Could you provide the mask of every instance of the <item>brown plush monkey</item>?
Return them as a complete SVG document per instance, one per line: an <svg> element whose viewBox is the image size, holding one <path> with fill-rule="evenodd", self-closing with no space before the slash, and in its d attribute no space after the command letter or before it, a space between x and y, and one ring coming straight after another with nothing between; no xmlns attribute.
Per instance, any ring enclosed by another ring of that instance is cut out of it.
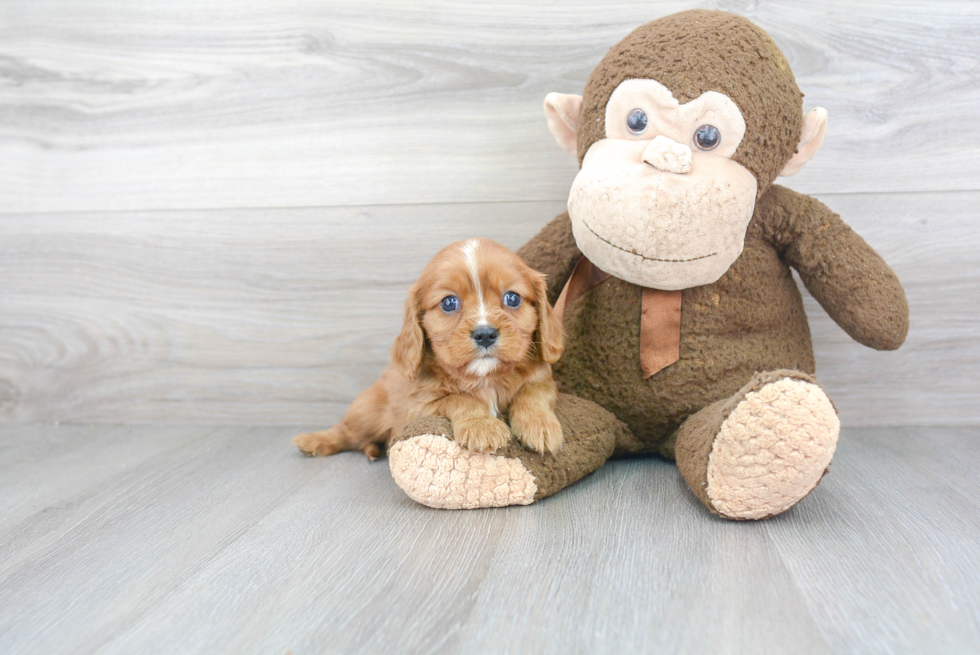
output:
<svg viewBox="0 0 980 655"><path fill-rule="evenodd" d="M564 315L566 350L554 373L563 394L558 407L566 445L557 455L539 455L515 445L493 453L474 453L454 444L448 422L434 417L409 425L389 450L391 470L398 484L416 501L435 507L466 508L532 503L573 483L615 455L656 454L675 460L692 491L713 512L732 519L762 519L792 507L815 487L831 462L839 430L835 407L814 378L813 350L801 297L790 274L791 265L834 320L858 342L877 349L899 348L908 330L908 306L896 275L858 235L818 201L772 184L777 176L796 173L820 148L828 119L823 109L802 113L802 96L784 56L765 32L745 19L724 12L696 10L669 16L642 26L612 48L589 78L583 97L552 94L544 102L548 123L559 144L578 155L581 167L570 192L568 211L551 222L519 252L529 265L549 275L549 298Z"/></svg>

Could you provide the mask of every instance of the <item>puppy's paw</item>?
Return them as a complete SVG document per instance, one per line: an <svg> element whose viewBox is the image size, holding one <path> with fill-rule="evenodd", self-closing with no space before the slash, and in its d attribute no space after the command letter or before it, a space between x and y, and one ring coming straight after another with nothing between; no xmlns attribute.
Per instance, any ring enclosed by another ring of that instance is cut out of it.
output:
<svg viewBox="0 0 980 655"><path fill-rule="evenodd" d="M555 453L561 449L563 442L563 434L561 425L554 413L549 411L536 412L524 411L513 413L510 418L510 424L513 434L527 447L542 453L548 452Z"/></svg>
<svg viewBox="0 0 980 655"><path fill-rule="evenodd" d="M380 457L384 455L384 444L380 442L370 442L360 448L370 462L373 462Z"/></svg>
<svg viewBox="0 0 980 655"><path fill-rule="evenodd" d="M487 416L457 420L452 423L454 438L457 444L470 450L480 452L492 452L506 445L512 437L511 432L506 423L499 419Z"/></svg>
<svg viewBox="0 0 980 655"><path fill-rule="evenodd" d="M293 437L292 441L306 456L329 456L348 449L345 440L336 428L310 433L302 433Z"/></svg>

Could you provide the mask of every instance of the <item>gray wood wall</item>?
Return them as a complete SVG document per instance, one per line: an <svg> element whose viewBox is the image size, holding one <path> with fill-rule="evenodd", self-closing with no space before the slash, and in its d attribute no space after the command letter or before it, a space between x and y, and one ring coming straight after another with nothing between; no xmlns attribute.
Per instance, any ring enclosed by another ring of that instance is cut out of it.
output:
<svg viewBox="0 0 980 655"><path fill-rule="evenodd" d="M910 339L899 352L877 353L855 344L808 298L820 375L849 425L948 425L980 422L980 8L973 1L595 2L493 2L357 0L210 1L8 0L0 4L0 421L322 424L336 418L350 400L380 372L397 329L406 288L435 250L456 239L482 234L516 248L561 210L576 167L546 130L540 102L548 91L580 92L589 72L610 46L646 20L698 5L735 11L764 26L784 49L806 94L806 107L825 106L831 117L824 149L803 173L783 183L824 200L884 255L905 283L913 312Z"/></svg>

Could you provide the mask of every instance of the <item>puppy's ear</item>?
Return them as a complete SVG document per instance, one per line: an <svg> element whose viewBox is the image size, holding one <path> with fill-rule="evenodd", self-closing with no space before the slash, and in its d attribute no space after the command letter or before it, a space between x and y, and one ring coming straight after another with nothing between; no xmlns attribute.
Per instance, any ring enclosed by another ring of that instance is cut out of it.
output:
<svg viewBox="0 0 980 655"><path fill-rule="evenodd" d="M401 331L394 343L391 353L392 361L403 376L410 380L414 379L417 375L423 359L425 344L425 337L421 322L421 290L417 284L410 289L405 305L404 323Z"/></svg>
<svg viewBox="0 0 980 655"><path fill-rule="evenodd" d="M546 284L544 275L535 272L533 276L535 293L535 302L538 313L538 327L535 333L535 340L539 345L539 350L543 361L549 363L557 362L563 351L563 338L562 323L556 315L548 301Z"/></svg>

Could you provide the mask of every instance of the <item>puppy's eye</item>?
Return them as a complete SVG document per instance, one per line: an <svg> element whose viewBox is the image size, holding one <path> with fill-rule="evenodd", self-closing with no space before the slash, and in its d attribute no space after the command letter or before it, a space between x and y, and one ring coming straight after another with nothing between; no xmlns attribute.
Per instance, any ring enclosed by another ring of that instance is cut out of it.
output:
<svg viewBox="0 0 980 655"><path fill-rule="evenodd" d="M713 125L706 124L699 127L694 134L694 141L698 148L704 151L708 151L714 149L720 143L721 137L720 131Z"/></svg>
<svg viewBox="0 0 980 655"><path fill-rule="evenodd" d="M460 305L459 299L455 296L451 295L446 297L442 300L440 305L442 310L446 313L451 313L456 311L459 309Z"/></svg>
<svg viewBox="0 0 980 655"><path fill-rule="evenodd" d="M503 300L505 305L512 308L516 308L520 306L522 300L520 295L515 292L510 291L504 294Z"/></svg>
<svg viewBox="0 0 980 655"><path fill-rule="evenodd" d="M631 133L638 135L643 133L646 129L648 124L648 117L645 111L638 108L631 111L627 118L627 126Z"/></svg>

